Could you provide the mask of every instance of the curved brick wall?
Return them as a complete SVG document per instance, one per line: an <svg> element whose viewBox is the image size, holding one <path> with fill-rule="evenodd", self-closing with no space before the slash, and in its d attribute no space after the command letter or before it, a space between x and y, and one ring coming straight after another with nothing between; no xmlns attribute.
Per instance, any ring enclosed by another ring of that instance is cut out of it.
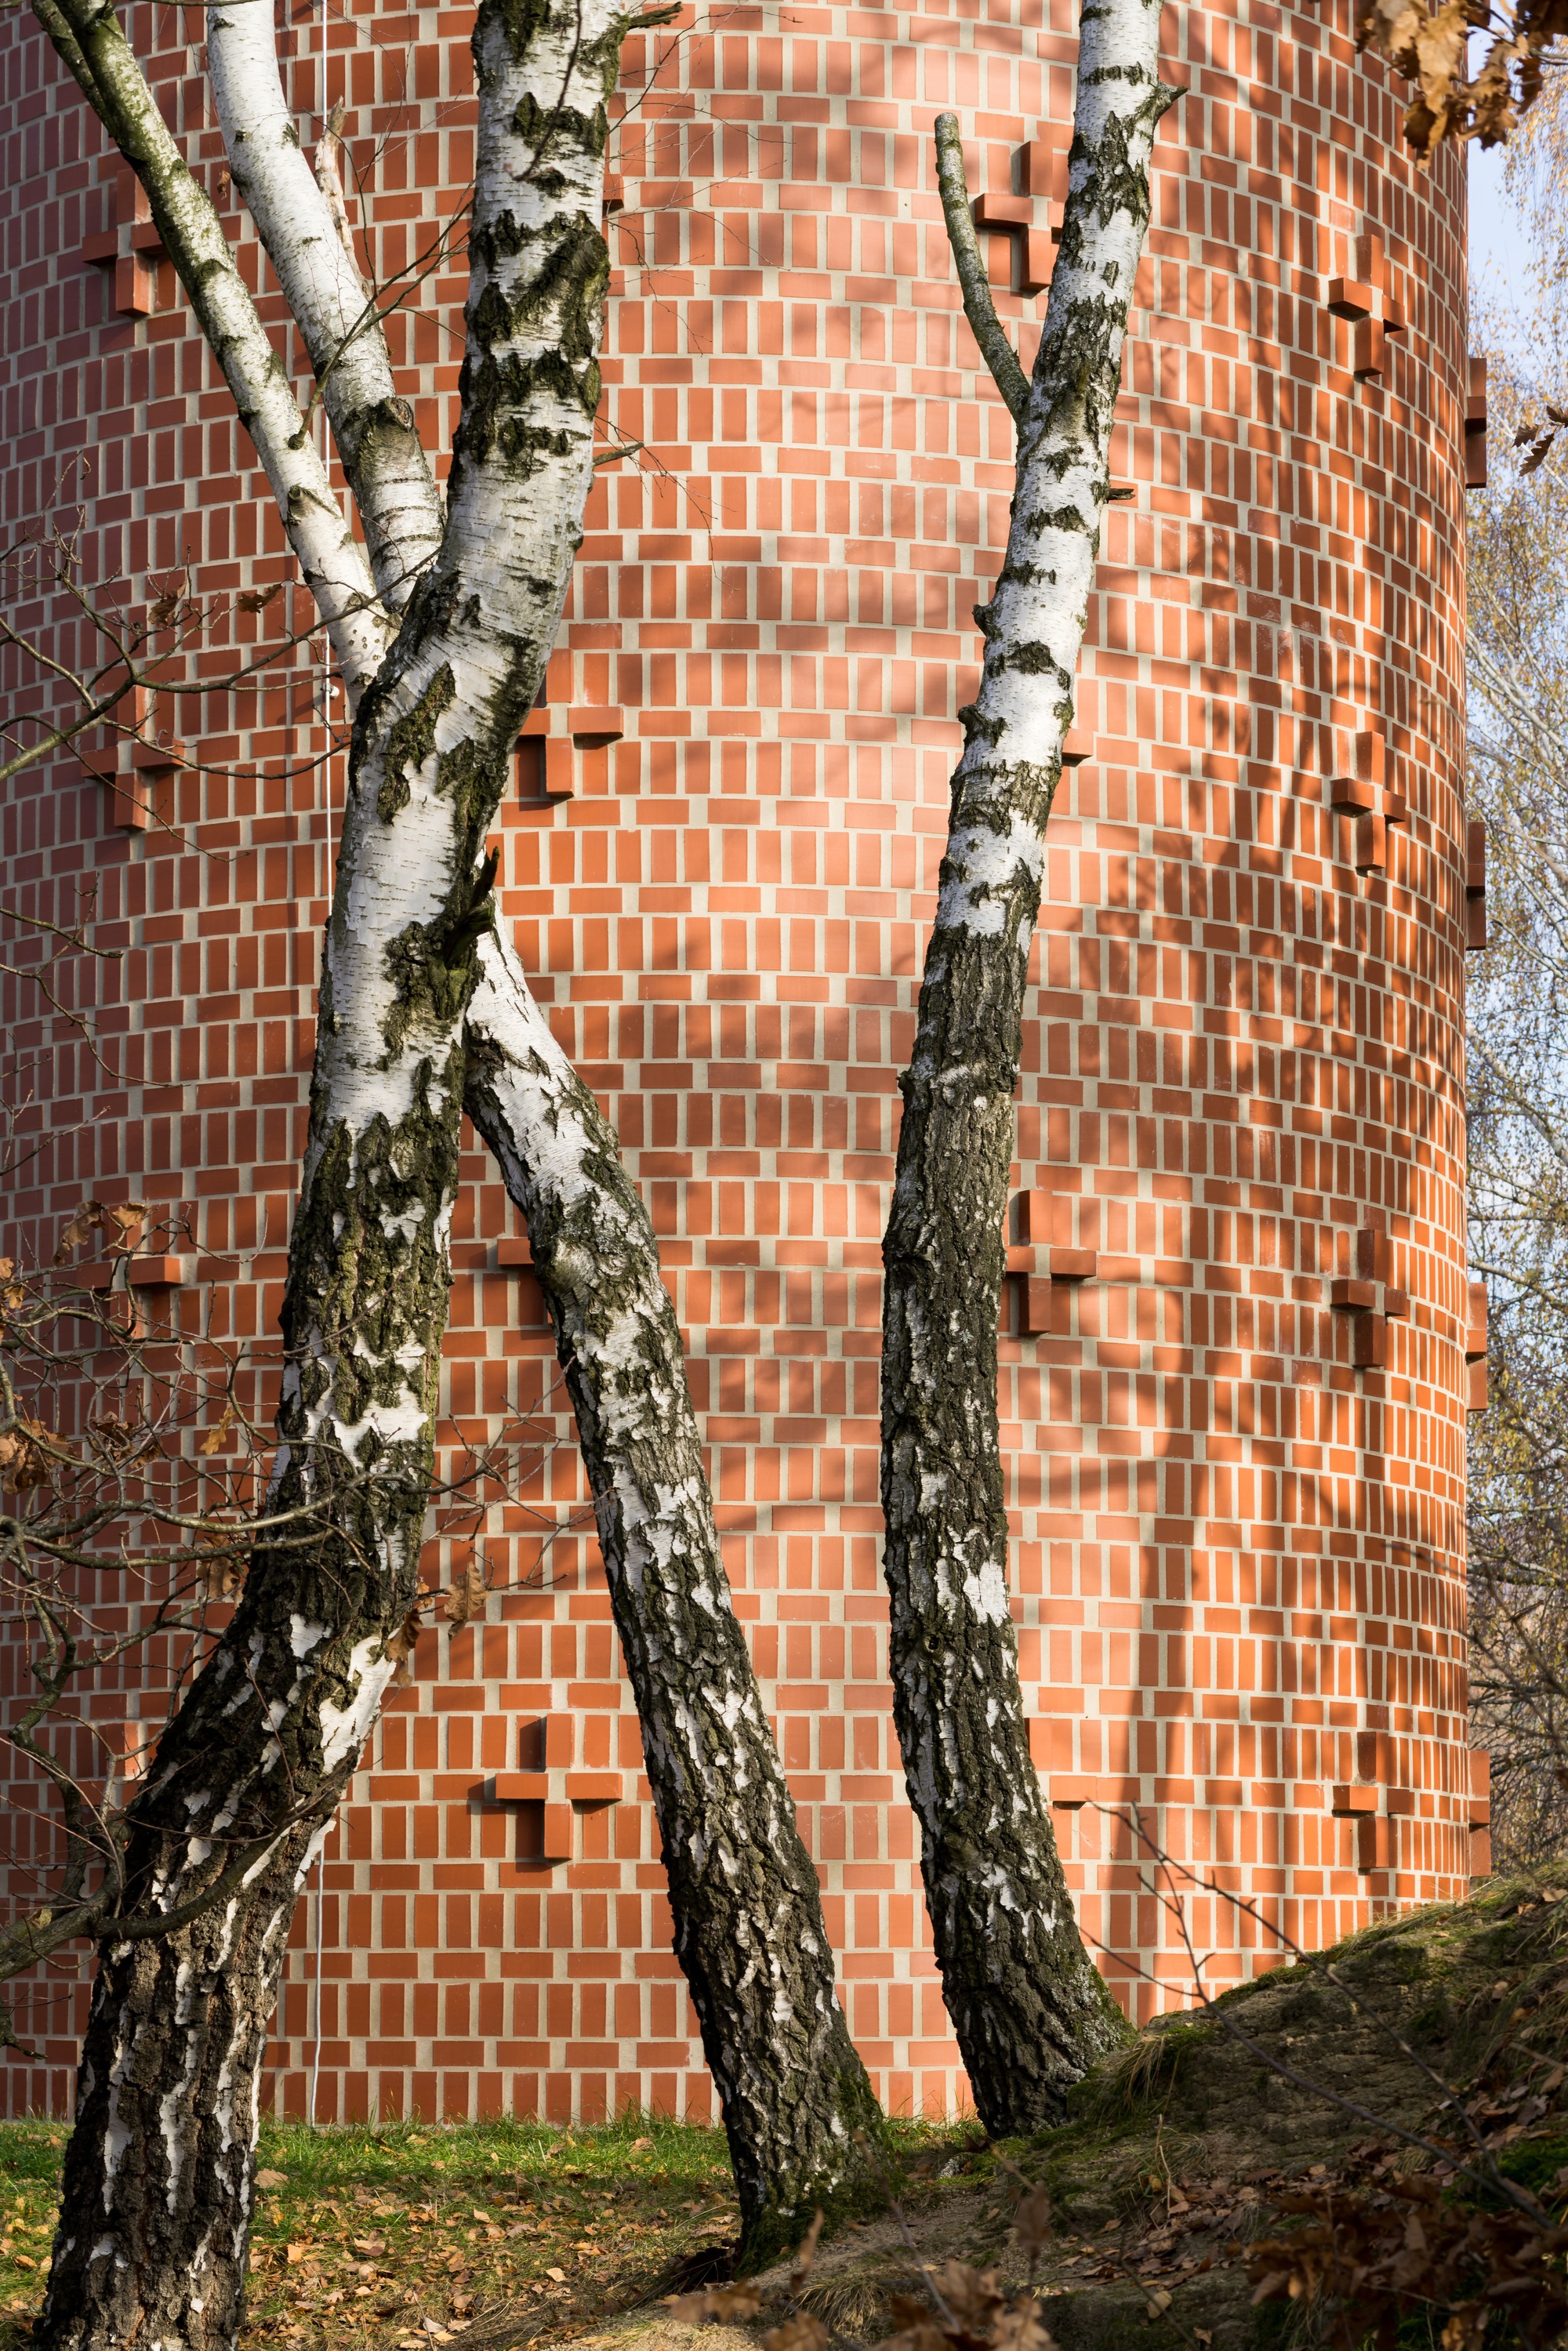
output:
<svg viewBox="0 0 1568 2351"><path fill-rule="evenodd" d="M1153 1835L1306 1941L1326 1939L1383 1907L1462 1891L1470 1860L1461 1570L1465 1338L1460 1030L1466 910L1459 796L1465 287L1460 171L1446 155L1427 178L1396 149L1398 107L1386 77L1349 54L1345 5L1283 11L1260 0L1169 13L1176 78L1113 469L1134 486L1109 517L1071 772L1054 819L1018 1135L1015 1276L1001 1370L1016 1529L1015 1592L1039 1760L1086 1923L1141 2012L1181 1996L1186 1965L1154 1873L1095 1808L1135 1800ZM595 492L563 643L506 815L502 904L559 1032L614 1116L654 1211L710 1440L729 1564L826 1888L852 2028L888 2098L944 2108L962 2093L925 1946L912 1832L892 1750L883 1674L875 1461L880 1230L977 601L1000 561L1011 431L959 317L932 179L929 130L956 104L996 274L1040 277L1048 256L1076 46L1064 0L1040 12L996 0L919 15L792 9L784 33L743 9L668 56L619 131L606 412L657 464L607 469ZM449 1405L463 1436L497 1426L509 1404L562 1439L536 1479L549 1588L493 1600L484 1626L423 1642L305 1904L278 2026L277 2095L298 2111L316 2032L311 1938L321 1928L320 2113L537 2108L560 2116L640 2097L705 2112L709 2093L669 1949L627 1696L536 1292L498 1185L476 1154L458 1218ZM187 1218L184 1325L256 1342L258 1384L276 1378L276 1311L309 1059L311 987L329 882L318 692L303 662L256 706L217 695L177 722L204 772L131 774L118 787L62 760L6 788L2 878L33 911L57 912L82 876L98 891L97 939L127 951L99 981L123 1085L8 1005L16 1054L45 1049L57 1140L13 1188L11 1242L44 1258L83 1193L145 1196ZM135 606L182 559L215 602L283 574L277 528L169 271L139 256L131 206L28 21L0 22L6 525L43 509L61 462L90 456L83 554ZM331 16L330 94L361 152L385 146L370 208L383 271L419 250L468 168L468 58L434 14ZM456 380L434 315L463 285L435 277L394 331L393 355L434 431ZM14 2108L67 2097L77 1990L57 1988L21 2019L49 2063L3 2077ZM1187 1905L1212 1981L1244 1975L1277 1947L1266 1928L1202 1894ZM215 190L222 155L184 50L156 52L171 112ZM537 1518L512 1512L488 1552L492 1575L521 1574L539 1555ZM154 1699L105 1698L105 1727L133 1754ZM998 294L1031 358L1034 296ZM220 676L232 662L225 619L194 660ZM297 64L302 114L319 106L313 60ZM133 11L144 55L173 20Z"/></svg>

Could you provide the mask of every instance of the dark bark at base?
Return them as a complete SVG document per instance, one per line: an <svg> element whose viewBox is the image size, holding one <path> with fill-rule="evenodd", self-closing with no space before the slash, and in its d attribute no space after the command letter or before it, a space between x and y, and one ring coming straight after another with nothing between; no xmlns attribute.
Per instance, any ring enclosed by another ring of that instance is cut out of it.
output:
<svg viewBox="0 0 1568 2351"><path fill-rule="evenodd" d="M273 1869L231 1924L221 1908L179 1937L121 1946L101 1959L83 2052L76 2128L67 2147L62 2184L62 2222L36 2342L57 2351L132 2344L202 2351L233 2344L241 2324L252 2213L251 2187L258 2080L295 1896L295 1864Z"/></svg>
<svg viewBox="0 0 1568 2351"><path fill-rule="evenodd" d="M981 2120L998 2136L1028 2133L1061 2120L1066 2089L1126 2031L1080 1938L1029 1744L1007 1582L1009 1546L997 1408L998 1301L1004 1268L1002 1222L1013 1135L1012 1073L992 1040L1019 1033L1022 967L1013 956L968 968L948 940L945 987L926 993L925 1013L947 1012L939 1039L924 1034L908 1079L894 1205L884 1242L883 1424L884 1573L891 1598L890 1657L894 1717L911 1802L921 1822L923 1877L945 1995ZM963 1071L950 1084L931 1076L930 1061Z"/></svg>
<svg viewBox="0 0 1568 2351"><path fill-rule="evenodd" d="M880 2131L880 2112L840 2007L816 1870L804 1845L727 1585L674 1310L660 1278L656 1242L643 1201L621 1164L614 1134L550 1037L515 963L489 943L468 1033L466 1107L528 1224L535 1269L549 1305L596 1505L601 1546L662 1837L675 1943L719 2095L743 2214L745 2265L755 2268L800 2235L815 2207L853 2199L866 2177L856 2133Z"/></svg>

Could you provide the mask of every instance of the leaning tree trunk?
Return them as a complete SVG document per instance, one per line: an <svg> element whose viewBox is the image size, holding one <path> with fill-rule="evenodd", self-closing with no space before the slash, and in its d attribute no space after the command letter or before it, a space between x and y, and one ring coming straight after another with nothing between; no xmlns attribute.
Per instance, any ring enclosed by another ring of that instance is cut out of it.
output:
<svg viewBox="0 0 1568 2351"><path fill-rule="evenodd" d="M140 1918L218 1892L214 1908L163 1938L102 1943L40 2343L81 2351L126 2343L228 2346L241 2320L260 2061L297 1892L382 1704L413 1592L429 1489L465 1078L462 1028L492 877L483 841L558 626L590 478L606 253L599 229L605 114L624 21L606 0L481 0L474 38L480 97L465 359L444 537L379 669L345 669L360 702L322 976L308 1150L290 1248L278 1468L268 1511L286 1520L259 1548L234 1621L159 1747L133 1817L123 1909ZM57 45L148 189L152 213L209 337L216 223L181 161L110 8L94 1L41 0L65 29ZM248 381L230 333L217 349L268 466L286 462L267 438L280 383L268 347L261 380ZM366 592L355 612L392 633L359 555ZM248 333L245 304L225 280L229 327ZM235 1852L260 1848L243 1885L229 1884ZM292 538L308 498L280 498Z"/></svg>
<svg viewBox="0 0 1568 2351"><path fill-rule="evenodd" d="M877 2130L880 2113L834 1991L834 1967L814 1867L802 1842L741 1628L733 1611L676 1325L645 1207L622 1165L614 1133L550 1034L511 951L493 936L484 941L467 1030L466 1106L528 1224L535 1270L549 1304L595 1501L599 1535L623 1656L637 1704L682 1965L719 2096L742 2209L744 2262L754 2267L800 2234L814 2207L853 2196L867 2167L858 2134Z"/></svg>
<svg viewBox="0 0 1568 2351"><path fill-rule="evenodd" d="M1149 161L1155 127L1173 95L1157 82L1158 0L1084 0L1069 196L1033 382L1026 383L992 314L964 203L956 121L937 124L943 192L968 309L1020 434L1008 555L991 604L976 614L986 641L982 680L966 730L920 998L884 1249L882 1467L894 1716L910 1797L923 1827L923 1876L945 1996L981 2118L994 2133L1030 2132L1060 2118L1064 2090L1125 2029L1081 1942L1028 1742L1008 1583L1008 1533L998 1418L998 1330L1026 971L1040 902L1044 829L1057 783L1098 544L1124 336L1149 207Z"/></svg>

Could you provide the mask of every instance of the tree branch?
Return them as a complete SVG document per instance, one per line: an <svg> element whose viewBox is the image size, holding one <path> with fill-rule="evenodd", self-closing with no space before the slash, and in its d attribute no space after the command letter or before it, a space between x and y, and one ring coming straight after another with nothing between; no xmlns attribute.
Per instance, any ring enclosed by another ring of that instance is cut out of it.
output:
<svg viewBox="0 0 1568 2351"><path fill-rule="evenodd" d="M378 668L392 633L391 620L380 605L369 565L332 493L326 467L305 430L303 418L208 197L192 175L110 8L94 0L33 0L35 14L110 136L147 189L152 216L271 483L289 543L328 629L351 704Z"/></svg>
<svg viewBox="0 0 1568 2351"><path fill-rule="evenodd" d="M416 580L439 548L444 523L441 498L408 402L397 393L381 319L319 180L303 153L280 84L272 0L224 0L207 12L210 82L235 185L244 198L308 353L344 468L365 526L371 562L380 594L390 610L402 611Z"/></svg>
<svg viewBox="0 0 1568 2351"><path fill-rule="evenodd" d="M997 316L989 290L988 274L970 213L958 117L946 111L936 118L935 127L938 182L948 238L962 293L965 311L986 364L1016 423L1021 427L1029 409L1030 382Z"/></svg>

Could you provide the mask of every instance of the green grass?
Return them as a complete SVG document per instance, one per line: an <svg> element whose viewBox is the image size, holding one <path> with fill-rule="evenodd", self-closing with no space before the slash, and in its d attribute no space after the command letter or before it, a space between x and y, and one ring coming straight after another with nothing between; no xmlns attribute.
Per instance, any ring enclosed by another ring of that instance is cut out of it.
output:
<svg viewBox="0 0 1568 2351"><path fill-rule="evenodd" d="M351 2343L386 2351L418 2332L424 2346L473 2332L488 2346L564 2335L649 2297L676 2260L736 2240L739 2221L725 2139L719 2130L634 2113L612 2124L570 2127L512 2120L436 2126L416 2123L319 2128L270 2123L262 2129L256 2171L282 2175L282 2184L258 2188L245 2339L298 2347ZM21 2351L40 2298L67 2129L58 2123L0 2123L0 2351ZM973 2123L890 2125L894 2156L924 2173L974 2144Z"/></svg>

